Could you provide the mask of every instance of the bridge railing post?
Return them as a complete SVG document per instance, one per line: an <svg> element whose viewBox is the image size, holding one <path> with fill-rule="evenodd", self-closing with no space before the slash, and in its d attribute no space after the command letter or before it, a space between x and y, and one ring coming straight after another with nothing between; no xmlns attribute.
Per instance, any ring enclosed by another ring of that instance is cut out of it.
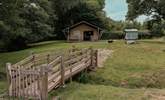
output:
<svg viewBox="0 0 165 100"><path fill-rule="evenodd" d="M7 80L8 84L7 82L8 88L8 95L11 96L12 96L12 89L11 76L11 63L6 63L6 68L7 76Z"/></svg>
<svg viewBox="0 0 165 100"><path fill-rule="evenodd" d="M50 62L50 54L48 54L47 57L47 64L51 63Z"/></svg>
<svg viewBox="0 0 165 100"><path fill-rule="evenodd" d="M41 91L41 95L40 93L41 97L41 100L48 100L48 73L45 68L46 67L42 67L40 72L41 78L41 84L40 82L41 87L40 85Z"/></svg>
<svg viewBox="0 0 165 100"><path fill-rule="evenodd" d="M91 64L90 69L96 69L94 68L98 66L98 59L99 61L98 54L98 50L94 50L91 46L90 48L91 56Z"/></svg>
<svg viewBox="0 0 165 100"><path fill-rule="evenodd" d="M93 47L90 47L91 55L91 67L90 65L91 68L89 69L93 69L94 65L94 60L93 62L94 56L94 52Z"/></svg>
<svg viewBox="0 0 165 100"><path fill-rule="evenodd" d="M65 75L64 62L63 56L62 55L60 60L62 61L60 61L61 65L60 64L61 69L60 67L61 73L61 85L64 86L65 84Z"/></svg>
<svg viewBox="0 0 165 100"><path fill-rule="evenodd" d="M98 58L99 54L97 53L99 53L97 49L95 52L95 67L98 67L98 63L99 57Z"/></svg>
<svg viewBox="0 0 165 100"><path fill-rule="evenodd" d="M32 60L31 58L31 62L34 64L31 66L32 70L35 66L35 56L34 52L31 52Z"/></svg>

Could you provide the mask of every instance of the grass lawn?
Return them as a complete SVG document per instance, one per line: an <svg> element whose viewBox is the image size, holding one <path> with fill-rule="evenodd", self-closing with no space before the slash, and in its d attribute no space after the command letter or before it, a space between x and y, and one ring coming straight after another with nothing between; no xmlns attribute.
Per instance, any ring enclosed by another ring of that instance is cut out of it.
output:
<svg viewBox="0 0 165 100"><path fill-rule="evenodd" d="M10 62L14 63L25 57L30 54L31 51L38 53L38 52L53 51L62 49L66 49L74 45L81 48L86 47L92 46L96 48L105 48L110 49L114 51L113 55L107 60L103 68L99 69L95 72L90 72L87 76L86 84L75 82L68 84L65 89L60 88L51 92L49 96L57 96L57 95L61 98L65 100L134 100L149 100L147 93L154 92L158 93L165 92L164 87L165 89L165 43L155 40L143 40L136 44L132 45L128 45L124 44L124 41L115 41L114 43L110 44L104 41L97 42L93 42L73 43L74 44L69 43L65 43L62 41L56 41L40 43L31 45L32 47L28 49L15 52L5 53L0 53L0 73L4 73L5 69L5 63ZM4 79L0 79L0 93L5 87L5 83Z"/></svg>

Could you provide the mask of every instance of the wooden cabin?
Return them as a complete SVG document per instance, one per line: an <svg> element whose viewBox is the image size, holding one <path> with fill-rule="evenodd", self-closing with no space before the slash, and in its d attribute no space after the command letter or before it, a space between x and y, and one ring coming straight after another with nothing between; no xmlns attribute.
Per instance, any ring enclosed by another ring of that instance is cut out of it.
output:
<svg viewBox="0 0 165 100"><path fill-rule="evenodd" d="M102 32L103 30L97 26L92 24L85 21L82 21L69 27L63 30L64 33L67 39L67 41L97 41L101 38L102 34Z"/></svg>

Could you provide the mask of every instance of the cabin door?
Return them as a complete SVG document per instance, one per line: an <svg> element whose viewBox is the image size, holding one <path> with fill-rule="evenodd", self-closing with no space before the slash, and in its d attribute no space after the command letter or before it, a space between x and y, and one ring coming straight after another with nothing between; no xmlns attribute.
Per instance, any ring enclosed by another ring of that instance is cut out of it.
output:
<svg viewBox="0 0 165 100"><path fill-rule="evenodd" d="M84 41L91 41L93 35L93 31L85 31L84 34Z"/></svg>

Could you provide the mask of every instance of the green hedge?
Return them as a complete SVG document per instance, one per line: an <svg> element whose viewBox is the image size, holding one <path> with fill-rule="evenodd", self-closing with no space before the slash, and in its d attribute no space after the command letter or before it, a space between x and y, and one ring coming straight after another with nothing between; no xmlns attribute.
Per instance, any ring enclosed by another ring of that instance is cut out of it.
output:
<svg viewBox="0 0 165 100"><path fill-rule="evenodd" d="M124 39L124 35L125 37L124 32L104 32L102 36L103 41L104 40L111 39Z"/></svg>
<svg viewBox="0 0 165 100"><path fill-rule="evenodd" d="M118 31L120 32L104 32L102 36L103 41L104 40L113 39L124 39L125 37L125 33L121 31L122 32ZM149 39L153 37L154 36L150 33L140 32L139 35L139 39Z"/></svg>

